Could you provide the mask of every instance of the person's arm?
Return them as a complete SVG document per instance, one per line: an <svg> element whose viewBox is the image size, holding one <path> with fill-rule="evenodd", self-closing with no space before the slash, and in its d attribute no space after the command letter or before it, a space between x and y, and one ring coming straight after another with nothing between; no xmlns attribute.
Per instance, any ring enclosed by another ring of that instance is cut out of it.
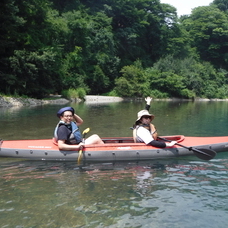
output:
<svg viewBox="0 0 228 228"><path fill-rule="evenodd" d="M155 140L152 141L148 144L146 145L149 145L160 148L165 148L166 147L166 143L164 142L159 141Z"/></svg>
<svg viewBox="0 0 228 228"><path fill-rule="evenodd" d="M82 124L83 123L83 119L79 116L76 114L75 113L73 117L77 125L78 126Z"/></svg>
<svg viewBox="0 0 228 228"><path fill-rule="evenodd" d="M161 148L170 147L174 146L177 142L176 141L172 141L168 143L167 143L160 141L154 140L152 141L148 144L146 145L151 145L155 147Z"/></svg>
<svg viewBox="0 0 228 228"><path fill-rule="evenodd" d="M84 147L84 143L82 142L78 144L74 145L70 145L65 143L65 140L58 140L58 146L60 150L77 150L81 148L82 147Z"/></svg>
<svg viewBox="0 0 228 228"><path fill-rule="evenodd" d="M150 124L151 132L152 137L156 140L157 140L158 134L156 129L154 125L152 124Z"/></svg>
<svg viewBox="0 0 228 228"><path fill-rule="evenodd" d="M145 108L148 112L150 108L150 102L151 104L152 97L147 97L145 98L146 104Z"/></svg>

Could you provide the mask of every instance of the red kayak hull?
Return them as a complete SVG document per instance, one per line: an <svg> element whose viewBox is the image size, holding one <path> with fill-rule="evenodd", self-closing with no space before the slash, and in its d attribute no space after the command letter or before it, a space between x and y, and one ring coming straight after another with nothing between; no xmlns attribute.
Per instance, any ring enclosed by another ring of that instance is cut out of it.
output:
<svg viewBox="0 0 228 228"><path fill-rule="evenodd" d="M127 161L139 161L144 160L165 159L173 157L194 155L193 151L190 150L181 146L175 145L173 147L159 148L148 146L143 143L134 143L132 137L107 137L102 140L106 143L102 145L88 145L83 150L83 154L82 161L87 162L104 162ZM74 161L78 159L78 151L61 151L52 139L42 139L38 140L2 140L0 147L0 157L6 157L23 158L33 160L44 160L67 161ZM221 152L228 152L228 136L214 137L186 137L182 135L176 135L172 136L161 136L169 140L175 140L185 147L190 147L198 149L204 148L205 149L212 150L218 153Z"/></svg>

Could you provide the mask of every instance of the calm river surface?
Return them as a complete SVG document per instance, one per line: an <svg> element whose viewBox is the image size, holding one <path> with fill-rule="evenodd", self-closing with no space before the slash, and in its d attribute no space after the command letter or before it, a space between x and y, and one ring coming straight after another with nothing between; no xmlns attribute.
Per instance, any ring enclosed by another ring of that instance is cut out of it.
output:
<svg viewBox="0 0 228 228"><path fill-rule="evenodd" d="M48 227L59 228L89 227L132 228L146 227L151 228L188 228L192 227L223 228L228 227L228 151L218 154L213 160L203 161L194 156L182 158L139 163L99 164L93 164L79 168L75 162L58 162L28 161L16 159L0 158L0 228ZM188 136L221 136L228 135L228 101L206 102L153 101L151 111L156 116L153 122L156 126L160 135L181 134ZM63 106L55 105L34 107L10 108L0 107L0 138L7 140L12 139L29 139L52 138L54 128L58 121L55 113ZM101 136L133 136L130 128L136 119L137 112L145 107L145 102L125 102L104 104L70 104L84 120L81 130L90 127L89 135L96 133Z"/></svg>

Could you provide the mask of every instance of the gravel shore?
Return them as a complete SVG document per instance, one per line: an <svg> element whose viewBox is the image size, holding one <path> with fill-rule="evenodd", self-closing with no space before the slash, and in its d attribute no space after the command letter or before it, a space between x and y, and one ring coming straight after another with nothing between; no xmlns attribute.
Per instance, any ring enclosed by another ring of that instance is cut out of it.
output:
<svg viewBox="0 0 228 228"><path fill-rule="evenodd" d="M59 104L63 105L72 102L64 98L58 97L54 97L56 98L52 100L52 99L47 100L28 98L16 98L4 96L0 96L0 107L4 107L21 106L36 106L50 104ZM87 104L94 103L118 102L123 101L123 99L119 97L103 96L93 95L89 95L85 97L85 103L89 103Z"/></svg>
<svg viewBox="0 0 228 228"><path fill-rule="evenodd" d="M119 102L123 101L123 98L119 97L107 96L91 95L87 95L85 98L85 103L89 104L90 103L104 103L115 102Z"/></svg>
<svg viewBox="0 0 228 228"><path fill-rule="evenodd" d="M20 106L35 106L49 104L65 104L69 103L69 100L62 98L50 100L35 99L31 98L16 98L4 96L0 96L0 107L3 106L3 107Z"/></svg>
<svg viewBox="0 0 228 228"><path fill-rule="evenodd" d="M44 100L40 99L26 98L16 98L4 96L0 96L0 107L25 106L36 106L50 104L57 104L66 105L66 104L71 102L75 102L75 101L71 101L66 99L59 96L53 96L53 99ZM85 103L88 104L103 103L120 102L124 100L135 100L142 99L144 98L132 99L124 99L120 97L107 96L91 95L87 95L85 98ZM195 101L228 101L228 99L207 99L197 98L199 99L195 99ZM169 101L184 100L186 99L182 99L171 98L167 99L153 99L156 100L164 100ZM190 100L191 102L190 98L185 100ZM76 102L80 102L80 100L76 101Z"/></svg>

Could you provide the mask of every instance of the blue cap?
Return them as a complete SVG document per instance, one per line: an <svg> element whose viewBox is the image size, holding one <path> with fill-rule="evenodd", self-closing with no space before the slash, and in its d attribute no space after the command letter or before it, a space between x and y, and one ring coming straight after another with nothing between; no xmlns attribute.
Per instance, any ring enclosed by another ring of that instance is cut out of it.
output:
<svg viewBox="0 0 228 228"><path fill-rule="evenodd" d="M61 118L59 117L63 115L62 114L66 111L71 111L74 116L74 109L71 107L63 107L65 108L61 108L57 113L57 117Z"/></svg>

